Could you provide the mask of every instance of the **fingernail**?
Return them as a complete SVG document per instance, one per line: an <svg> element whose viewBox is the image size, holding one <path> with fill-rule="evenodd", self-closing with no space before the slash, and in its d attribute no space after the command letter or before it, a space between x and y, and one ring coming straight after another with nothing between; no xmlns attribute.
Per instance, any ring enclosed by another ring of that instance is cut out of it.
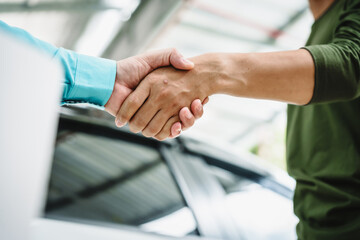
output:
<svg viewBox="0 0 360 240"><path fill-rule="evenodd" d="M194 63L189 60L185 58L182 58L182 62L187 65L192 65L193 67Z"/></svg>
<svg viewBox="0 0 360 240"><path fill-rule="evenodd" d="M118 119L116 121L116 126L119 127L123 127L125 124Z"/></svg>

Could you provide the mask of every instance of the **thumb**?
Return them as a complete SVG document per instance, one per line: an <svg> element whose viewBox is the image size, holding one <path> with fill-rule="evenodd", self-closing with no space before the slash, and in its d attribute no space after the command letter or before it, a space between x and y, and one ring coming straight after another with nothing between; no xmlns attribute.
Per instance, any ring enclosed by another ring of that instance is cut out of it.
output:
<svg viewBox="0 0 360 240"><path fill-rule="evenodd" d="M190 70L194 67L194 63L189 60L185 58L175 49L170 53L170 64L174 67L178 69L186 70Z"/></svg>
<svg viewBox="0 0 360 240"><path fill-rule="evenodd" d="M172 65L174 67L178 69L186 70L190 70L194 67L194 63L183 57L179 52L179 51L174 48L170 48L168 49L164 49L150 52L146 53L141 56L149 66L153 69L155 69L160 67Z"/></svg>

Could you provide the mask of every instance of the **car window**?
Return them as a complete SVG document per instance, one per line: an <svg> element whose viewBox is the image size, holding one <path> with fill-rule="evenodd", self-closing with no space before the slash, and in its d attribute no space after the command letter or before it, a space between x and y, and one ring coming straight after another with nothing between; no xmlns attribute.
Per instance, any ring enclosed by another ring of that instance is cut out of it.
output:
<svg viewBox="0 0 360 240"><path fill-rule="evenodd" d="M210 166L209 170L211 174L215 176L223 188L226 194L224 201L228 211L235 223L237 227L241 232L245 239L258 240L256 239L281 240L296 239L295 227L298 221L295 215L293 214L292 201L248 179L218 167Z"/></svg>
<svg viewBox="0 0 360 240"><path fill-rule="evenodd" d="M76 132L63 131L58 134L54 156L45 212L47 217L79 219L100 222L130 225L138 227L145 231L161 233L176 236L183 236L197 233L195 220L191 212L185 204L177 186L167 166L156 149L121 140L116 140L99 136Z"/></svg>

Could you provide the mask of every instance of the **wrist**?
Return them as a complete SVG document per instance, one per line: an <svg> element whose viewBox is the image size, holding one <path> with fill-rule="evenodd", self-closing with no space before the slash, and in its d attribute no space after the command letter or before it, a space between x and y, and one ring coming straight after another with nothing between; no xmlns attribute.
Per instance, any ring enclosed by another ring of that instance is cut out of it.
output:
<svg viewBox="0 0 360 240"><path fill-rule="evenodd" d="M224 80L225 74L223 54L221 53L209 53L200 55L189 59L194 62L195 66L193 70L197 76L197 81L200 81L201 88L207 97L219 93L221 93L222 89L222 83Z"/></svg>
<svg viewBox="0 0 360 240"><path fill-rule="evenodd" d="M226 94L234 96L243 97L247 97L253 89L251 78L252 80L253 70L254 66L256 66L256 60L251 53L225 53L220 56L221 58L220 64L218 69L219 73L218 76L220 76L218 80L214 82L216 83L217 93Z"/></svg>
<svg viewBox="0 0 360 240"><path fill-rule="evenodd" d="M125 77L126 76L121 67L121 62L117 60L116 67L116 71L115 80L112 93L108 101L104 106L106 111L110 113L111 115L115 116L119 108L122 104L128 94L130 93L130 89L121 82L123 82L121 78L120 79L121 76Z"/></svg>

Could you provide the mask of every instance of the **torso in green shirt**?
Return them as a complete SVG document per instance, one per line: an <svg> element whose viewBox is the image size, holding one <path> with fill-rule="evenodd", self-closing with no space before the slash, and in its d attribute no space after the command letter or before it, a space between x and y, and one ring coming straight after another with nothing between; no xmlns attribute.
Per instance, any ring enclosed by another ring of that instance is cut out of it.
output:
<svg viewBox="0 0 360 240"><path fill-rule="evenodd" d="M350 239L360 239L360 100L358 96L356 99L313 103L307 106L288 106L287 155L288 173L297 180L297 185L294 198L294 210L300 221L297 227L297 232L300 239L324 239L328 240L333 239L341 240ZM346 1L338 0L314 24L307 45L327 44L332 42L338 23ZM320 90L325 94L336 93L337 89L325 89ZM344 79L336 79L340 84ZM319 71L318 75L323 74ZM337 68L342 66L333 66Z"/></svg>

